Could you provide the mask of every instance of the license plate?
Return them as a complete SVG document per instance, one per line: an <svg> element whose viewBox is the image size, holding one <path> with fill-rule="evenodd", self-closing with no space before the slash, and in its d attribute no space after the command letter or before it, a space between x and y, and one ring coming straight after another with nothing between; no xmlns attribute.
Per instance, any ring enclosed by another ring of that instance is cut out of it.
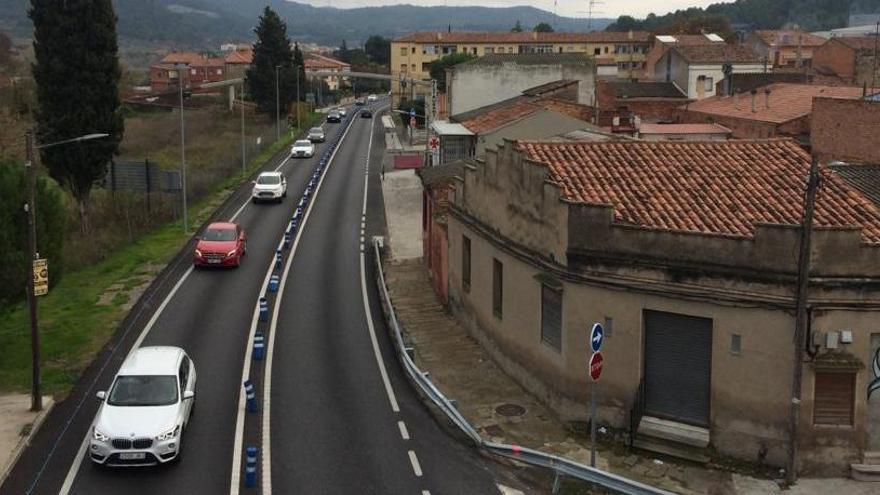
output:
<svg viewBox="0 0 880 495"><path fill-rule="evenodd" d="M134 453L120 453L118 457L122 460L145 460L146 453L136 452Z"/></svg>
<svg viewBox="0 0 880 495"><path fill-rule="evenodd" d="M220 263L220 260L218 259L208 259L208 263L209 263L213 264Z"/></svg>

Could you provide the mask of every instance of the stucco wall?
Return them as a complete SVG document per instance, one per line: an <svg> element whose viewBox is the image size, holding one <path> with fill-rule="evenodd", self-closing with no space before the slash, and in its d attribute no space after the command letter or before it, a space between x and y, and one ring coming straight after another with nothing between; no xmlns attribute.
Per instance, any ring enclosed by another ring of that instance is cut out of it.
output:
<svg viewBox="0 0 880 495"><path fill-rule="evenodd" d="M589 105L593 104L595 92L595 66L588 59L582 64L561 64L529 65L507 64L490 66L465 64L457 66L447 73L447 87L450 115L455 115L520 95L524 90L547 83L564 79L579 80L577 103Z"/></svg>

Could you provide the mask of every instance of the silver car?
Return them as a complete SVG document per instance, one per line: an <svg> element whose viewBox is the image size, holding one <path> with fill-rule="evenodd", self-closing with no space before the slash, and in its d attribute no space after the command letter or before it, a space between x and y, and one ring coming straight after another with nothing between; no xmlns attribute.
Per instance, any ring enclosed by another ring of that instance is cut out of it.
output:
<svg viewBox="0 0 880 495"><path fill-rule="evenodd" d="M195 398L196 374L193 362L183 350L177 347L156 347L140 347L126 359L116 376L109 390L97 392L97 396L102 403L92 426L89 448L90 459L95 464L113 466L141 466L161 464L181 459L182 437L190 418Z"/></svg>
<svg viewBox="0 0 880 495"><path fill-rule="evenodd" d="M325 135L323 129L320 127L314 127L309 130L308 137L309 141L314 143L319 142L325 142Z"/></svg>

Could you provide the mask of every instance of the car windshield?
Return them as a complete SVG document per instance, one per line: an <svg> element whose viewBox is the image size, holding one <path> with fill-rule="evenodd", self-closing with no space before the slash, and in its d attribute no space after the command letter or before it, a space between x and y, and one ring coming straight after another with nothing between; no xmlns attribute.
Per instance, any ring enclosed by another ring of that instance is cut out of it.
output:
<svg viewBox="0 0 880 495"><path fill-rule="evenodd" d="M323 133L323 130L320 128L312 128L310 131L310 133L318 134Z"/></svg>
<svg viewBox="0 0 880 495"><path fill-rule="evenodd" d="M257 183L263 185L275 185L280 184L281 180L280 176L276 175L262 175L257 178Z"/></svg>
<svg viewBox="0 0 880 495"><path fill-rule="evenodd" d="M311 142L307 140L299 140L294 143L294 146L300 146L309 147L311 146Z"/></svg>
<svg viewBox="0 0 880 495"><path fill-rule="evenodd" d="M208 241L230 241L235 240L236 236L234 229L207 229L204 233L202 239Z"/></svg>
<svg viewBox="0 0 880 495"><path fill-rule="evenodd" d="M117 377L108 397L107 403L114 406L159 406L175 404L178 400L177 377L172 375L147 375L143 376L131 375L125 375Z"/></svg>

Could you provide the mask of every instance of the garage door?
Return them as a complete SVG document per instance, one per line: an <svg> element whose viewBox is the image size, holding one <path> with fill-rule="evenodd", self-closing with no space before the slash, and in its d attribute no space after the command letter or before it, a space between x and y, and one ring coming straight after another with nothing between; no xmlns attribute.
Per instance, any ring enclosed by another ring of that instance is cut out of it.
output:
<svg viewBox="0 0 880 495"><path fill-rule="evenodd" d="M712 320L708 319L656 311L645 311L645 361L644 372L645 394L645 414L658 417L701 426L708 426L711 370Z"/></svg>

